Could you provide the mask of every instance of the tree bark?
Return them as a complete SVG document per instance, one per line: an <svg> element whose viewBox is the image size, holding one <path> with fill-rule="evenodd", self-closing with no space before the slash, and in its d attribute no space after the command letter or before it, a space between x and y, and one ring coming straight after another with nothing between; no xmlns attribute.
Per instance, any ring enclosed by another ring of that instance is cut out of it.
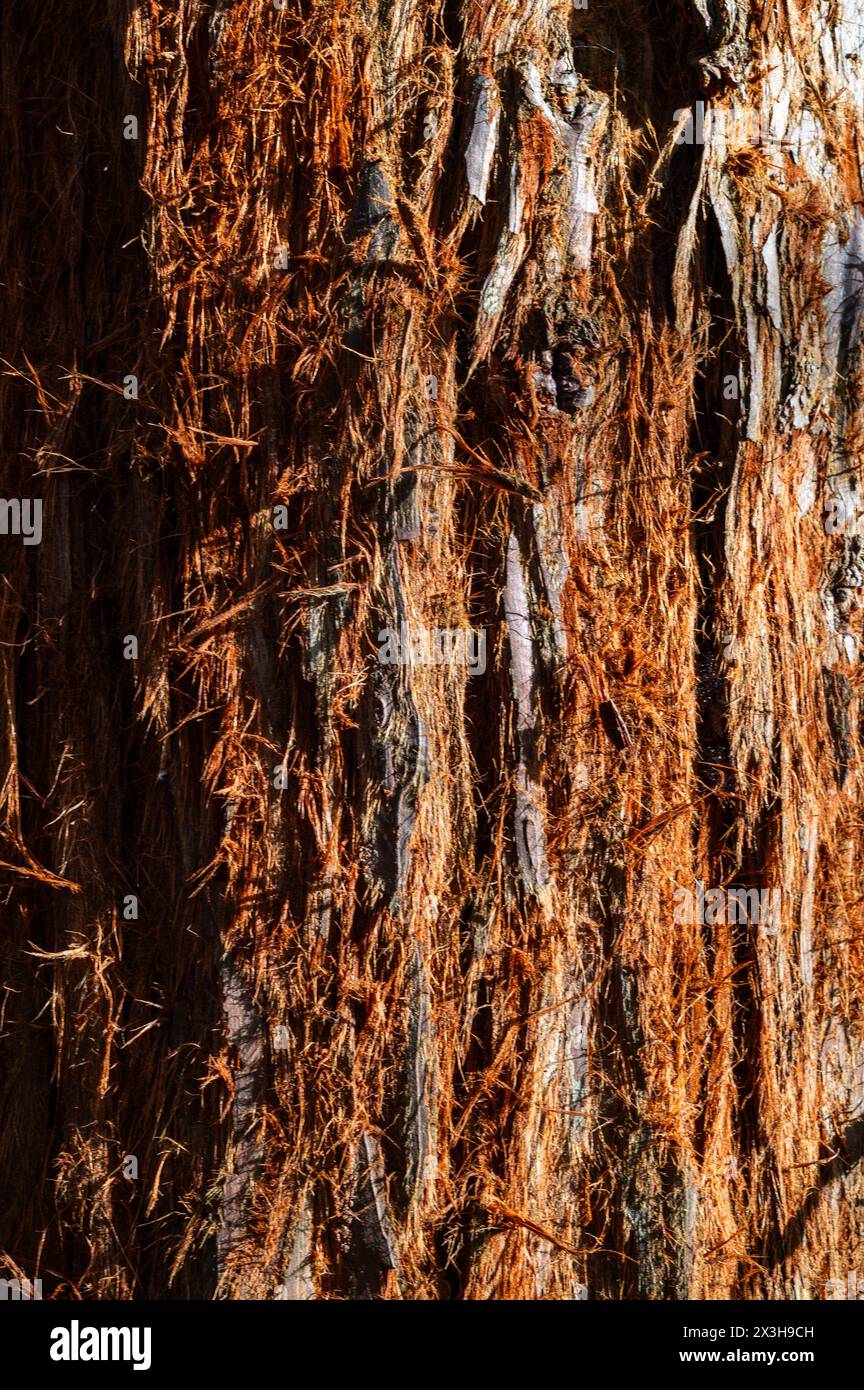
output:
<svg viewBox="0 0 864 1390"><path fill-rule="evenodd" d="M3 913L0 1026L0 1253L59 1294L94 1298L821 1299L860 1262L864 1085L862 1017L860 689L864 12L856 1L770 9L722 0L645 7L563 3L246 4L235 0L111 0L47 20L11 0L3 10L3 498L42 502L42 542L2 535Z"/></svg>

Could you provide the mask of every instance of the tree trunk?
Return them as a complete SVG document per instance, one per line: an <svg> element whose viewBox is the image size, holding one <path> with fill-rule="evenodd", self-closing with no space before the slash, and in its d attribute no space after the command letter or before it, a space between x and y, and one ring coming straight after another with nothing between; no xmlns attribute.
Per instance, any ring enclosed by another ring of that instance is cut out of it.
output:
<svg viewBox="0 0 864 1390"><path fill-rule="evenodd" d="M222 0L112 0L47 19L10 0L3 9L3 511L0 669L3 681L0 1240L7 1265L63 1294L99 1298L825 1298L860 1260L864 1083L859 636L864 569L860 521L864 10L855 1L762 9L727 0L672 5L275 3Z"/></svg>

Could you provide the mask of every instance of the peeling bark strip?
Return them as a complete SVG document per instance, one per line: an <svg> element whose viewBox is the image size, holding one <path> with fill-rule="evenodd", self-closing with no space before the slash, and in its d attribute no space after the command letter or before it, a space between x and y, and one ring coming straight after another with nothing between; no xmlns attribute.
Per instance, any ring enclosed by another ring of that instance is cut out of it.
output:
<svg viewBox="0 0 864 1390"><path fill-rule="evenodd" d="M409 1001L409 1023L407 1045L407 1064L408 1078L405 1122L407 1154L406 1158L405 1191L408 1200L424 1201L437 1176L437 1105L435 1065L435 1028L430 1009L429 975L419 949L415 948Z"/></svg>
<svg viewBox="0 0 864 1390"><path fill-rule="evenodd" d="M486 202L492 161L496 150L500 107L496 85L492 78L480 75L475 79L473 108L470 140L465 155L469 192L483 206Z"/></svg>
<svg viewBox="0 0 864 1390"><path fill-rule="evenodd" d="M617 707L613 701L602 701L599 710L604 729L612 741L619 750L632 750L633 742L626 724Z"/></svg>
<svg viewBox="0 0 864 1390"><path fill-rule="evenodd" d="M357 1181L351 1249L351 1261L354 1298L373 1299L382 1297L388 1272L399 1270L398 1256L388 1208L382 1161L377 1139L365 1133L361 1138L357 1156Z"/></svg>
<svg viewBox="0 0 864 1390"><path fill-rule="evenodd" d="M359 6L87 1L81 6L3 6L2 300L0 602L0 874L5 914L0 940L0 1259L86 1298L819 1299L846 1274L864 1194L864 943L860 929L864 370L864 9L860 0L781 6L722 0L652 6L516 2ZM704 889L779 894L773 922L677 920L673 903ZM442 660L382 659L380 630L450 633ZM455 659L469 633L484 633L483 663Z"/></svg>
<svg viewBox="0 0 864 1390"><path fill-rule="evenodd" d="M516 724L519 755L516 785L515 840L519 865L525 888L538 897L549 883L543 824L542 791L533 773L536 760L536 729L540 714L534 703L534 660L528 592L515 531L510 533L507 549L505 595L505 615L510 639L511 673L517 716Z"/></svg>
<svg viewBox="0 0 864 1390"><path fill-rule="evenodd" d="M258 1016L247 990L234 964L226 960L222 969L222 988L226 1022L226 1035L234 1079L234 1093L231 1114L232 1131L229 1152L230 1169L225 1178L222 1205L222 1219L218 1235L219 1270L224 1275L227 1258L245 1235L247 1211L257 1165L262 1153L259 1107L264 1094L263 1049Z"/></svg>

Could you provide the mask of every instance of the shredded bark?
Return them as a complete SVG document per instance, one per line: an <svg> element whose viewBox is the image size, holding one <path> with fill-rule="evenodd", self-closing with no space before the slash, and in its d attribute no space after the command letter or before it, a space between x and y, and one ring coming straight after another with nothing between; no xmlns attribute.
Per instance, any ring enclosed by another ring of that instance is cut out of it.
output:
<svg viewBox="0 0 864 1390"><path fill-rule="evenodd" d="M107 0L51 16L20 2L2 8L2 497L42 503L39 543L3 508L0 626L2 793L0 996L0 1260L60 1297L117 1298L822 1298L860 1251L864 1077L860 707L864 11L857 0L830 6L488 4ZM746 913L780 891L779 919Z"/></svg>

